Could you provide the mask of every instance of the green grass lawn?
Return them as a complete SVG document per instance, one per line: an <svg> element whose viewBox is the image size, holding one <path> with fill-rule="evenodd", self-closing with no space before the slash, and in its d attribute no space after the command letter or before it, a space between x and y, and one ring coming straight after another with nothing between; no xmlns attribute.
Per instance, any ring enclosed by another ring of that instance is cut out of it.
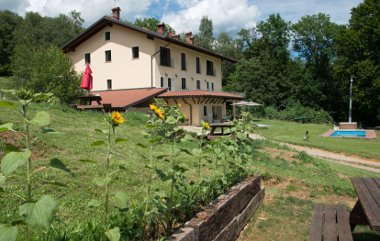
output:
<svg viewBox="0 0 380 241"><path fill-rule="evenodd" d="M360 156L380 160L380 141L377 139L373 140L341 138L322 137L321 135L332 129L332 126L323 124L303 124L295 122L291 122L272 120L262 120L256 123L263 123L272 125L268 129L256 128L254 132L258 133L272 140L289 143L319 148L335 152L341 152ZM303 138L307 130L310 137L309 141L304 141ZM378 138L380 137L380 131L375 131Z"/></svg>
<svg viewBox="0 0 380 241"><path fill-rule="evenodd" d="M345 203L348 209L352 208L356 195L349 178L353 176L380 176L369 172L312 158L303 153L298 153L284 149L273 143L256 141L254 145L255 152L247 166L249 173L259 173L263 176L267 194L264 203L241 236L239 240L306 240L313 207L316 202ZM31 113L43 110L50 113L53 128L62 134L43 134L34 128L33 149L33 163L35 167L45 166L51 158L60 158L72 171L75 176L53 169L37 173L34 177L34 192L37 197L43 194L53 195L59 202L58 218L62 221L54 223L55 228L83 226L102 217L102 209L94 209L86 206L92 198L100 198L104 194L91 180L100 173L104 173L105 150L101 147L90 147L90 143L100 138L95 128L105 129L104 114L93 112L78 112L65 106L43 104L39 104L31 107ZM150 145L140 132L145 129L146 116L136 113L126 113L126 123L117 128L116 137L129 138L128 142L119 144L115 149L113 160L125 160L128 164L126 170L117 174L113 183L111 191L122 190L129 194L129 203L136 203L146 196L145 184L147 179L145 150L137 146L137 142ZM15 178L8 181L4 192L0 193L0 223L8 222L18 215L18 205L23 202L15 196L24 196L24 180ZM304 128L308 127L311 137L310 143L315 143L319 132L324 133L323 125L301 125L294 123L283 123L284 127L296 132L288 138L295 143L302 143ZM20 129L20 119L15 110L1 108L0 123L15 122L15 129ZM0 144L0 159L4 154L3 148L4 143L11 143L23 147L23 137L19 133L10 135L1 135ZM271 121L272 126L267 130L260 130L264 136L281 136L279 133L288 133L280 129L281 122ZM194 177L196 172L195 161L191 156L183 155L180 162L190 167L187 177ZM355 235L362 237L376 238L372 232L364 228L358 228ZM156 176L154 190L168 190L170 186L159 181ZM154 151L156 155L168 153L169 145L162 145ZM98 164L80 163L81 159L97 160ZM154 164L165 169L167 162L161 161ZM195 147L196 143L181 146L188 149ZM353 141L357 144L359 140L339 140L344 142ZM62 185L51 185L55 181L59 181ZM285 135L277 139L284 141ZM378 142L366 141L366 144ZM23 168L18 174L24 174Z"/></svg>

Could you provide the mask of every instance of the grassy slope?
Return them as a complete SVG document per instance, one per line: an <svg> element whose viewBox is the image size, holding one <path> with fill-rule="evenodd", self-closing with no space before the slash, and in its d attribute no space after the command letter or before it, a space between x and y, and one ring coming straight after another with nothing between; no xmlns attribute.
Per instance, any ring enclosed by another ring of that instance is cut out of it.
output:
<svg viewBox="0 0 380 241"><path fill-rule="evenodd" d="M250 164L251 171L260 173L264 176L267 193L265 202L240 239L242 240L305 240L308 232L313 205L317 202L332 202L345 203L350 209L355 199L355 193L349 180L350 176L380 176L372 173L314 159L302 154L293 153L287 150L278 150L277 146L266 142L257 144L258 148L269 151L270 155L258 151ZM39 132L35 132L38 139L34 143L36 155L33 162L35 166L46 165L49 159L55 157L59 158L75 173L74 177L60 171L50 170L39 174L35 177L50 181L58 180L68 186L64 187L49 185L43 185L39 182L34 186L36 196L46 193L53 195L59 200L60 209L58 216L64 221L63 225L75 225L75 223L83 223L99 216L102 212L86 207L88 202L93 198L97 198L102 194L92 182L93 177L104 171L102 164L106 158L103 148L92 148L88 145L99 138L93 128L106 128L102 120L104 114L88 112L77 112L65 107L44 105L38 105L30 111L44 110L50 113L52 120L52 127L62 133L61 135L43 135ZM144 170L144 160L141 156L145 152L136 146L137 142L147 143L140 133L144 126L144 117L132 113L127 115L127 123L116 130L118 136L130 138L130 142L121 144L117 147L114 160L128 160L128 171L118 174L113 186L113 190L121 189L129 193L131 200L136 200L144 196L143 186L146 181L147 174ZM0 223L10 220L17 215L18 202L8 202L16 199L11 195L18 194L22 195L21 180L13 179L8 182L6 192L0 195ZM0 114L0 124L12 121L17 123L19 119L15 111L1 109ZM356 237L372 237L372 233L364 229L357 231ZM100 164L94 165L79 162L80 158L98 160ZM182 161L192 167L193 160L185 155ZM156 153L162 153L168 151L168 146L162 146ZM168 187L157 181L157 188L163 189ZM156 163L163 166L165 163ZM274 123L268 132L274 127ZM0 157L2 156L0 147Z"/></svg>
<svg viewBox="0 0 380 241"><path fill-rule="evenodd" d="M315 203L337 203L347 205L347 210L351 210L356 200L356 195L349 178L353 176L367 176L380 177L380 174L372 173L358 169L352 168L329 162L312 158L306 155L280 148L268 142L261 144L266 153L259 152L252 163L253 168L258 172L263 174L266 193L264 204L258 210L245 229L241 234L238 241L242 241L255 240L259 241L272 240L307 240L312 213ZM358 227L354 233L355 240L364 240L373 241L378 240L378 236L376 235L366 227Z"/></svg>
<svg viewBox="0 0 380 241"><path fill-rule="evenodd" d="M38 181L34 187L36 196L46 193L52 194L59 200L60 206L59 216L67 223L89 220L100 215L98 211L86 207L88 202L95 197L100 199L103 194L92 182L94 177L104 172L104 163L106 159L105 148L101 147L90 147L90 143L100 139L99 133L95 133L94 128L106 129L106 125L103 120L105 114L89 112L77 112L66 107L43 105L31 108L31 113L41 109L50 113L52 121L51 127L62 133L58 135L52 134L48 135L34 132L38 139L34 142L34 150L33 163L34 167L47 165L51 158L59 158L72 170L75 176L69 175L61 171L51 169L36 175L34 180L41 179L48 181L58 181L68 186L43 185ZM122 190L130 194L130 201L137 200L146 194L143 187L146 182L148 174L144 171L145 167L144 150L135 145L139 142L147 144L147 140L142 137L141 131L144 127L145 117L140 114L131 113L126 116L127 122L116 130L117 137L127 138L132 141L118 144L114 149L113 161L124 160L129 163L126 171L118 173L112 185L112 190ZM6 192L0 197L0 223L13 216L17 216L17 203L6 201L13 198L14 194L24 196L19 187L24 185L21 180L13 179L8 184ZM0 123L15 122L15 128L19 129L20 125L17 113L13 109L5 112L3 108L0 112ZM97 165L80 162L81 158L99 161ZM169 146L163 146L157 152L161 154L167 152ZM184 158L183 162L192 167L192 158ZM157 188L167 188L166 184L157 183ZM0 158L4 155L0 145ZM157 163L158 166L163 166L167 163ZM20 170L19 174L24 175L24 170Z"/></svg>
<svg viewBox="0 0 380 241"><path fill-rule="evenodd" d="M339 138L330 138L320 136L332 128L332 126L320 124L302 124L294 122L290 122L270 120L264 120L257 123L268 123L272 125L267 129L256 129L255 132L259 133L273 140L290 143L311 146L335 152L342 152L380 160L380 142L378 139L374 140L357 139ZM303 138L306 131L309 131L310 138L308 142L303 141ZM376 135L380 138L380 131L376 131Z"/></svg>

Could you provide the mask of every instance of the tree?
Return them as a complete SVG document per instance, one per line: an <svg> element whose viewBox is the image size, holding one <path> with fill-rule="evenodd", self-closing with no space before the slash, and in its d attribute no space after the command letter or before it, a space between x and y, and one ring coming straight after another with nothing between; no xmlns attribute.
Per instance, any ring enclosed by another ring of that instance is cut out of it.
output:
<svg viewBox="0 0 380 241"><path fill-rule="evenodd" d="M82 24L83 24L83 20L78 12L72 11L67 15L61 14L57 17L53 18L49 17L42 17L39 13L29 12L25 13L24 21L19 26L15 32L16 45L43 46L47 47L52 44L58 47L60 47L65 43L83 31Z"/></svg>
<svg viewBox="0 0 380 241"><path fill-rule="evenodd" d="M203 16L200 22L199 28L199 32L196 36L195 34L195 44L196 46L211 50L213 49L214 38L213 33L213 24L211 18L210 20L207 16Z"/></svg>
<svg viewBox="0 0 380 241"><path fill-rule="evenodd" d="M25 45L20 45L15 48L15 53L12 58L12 63L11 67L13 74L13 83L16 88L24 87L35 92L50 92L63 103L72 103L80 93L79 84L80 86L80 77L78 76L73 68L71 61L60 49L54 46L44 47L32 47Z"/></svg>
<svg viewBox="0 0 380 241"><path fill-rule="evenodd" d="M337 91L331 88L336 82L333 75L333 68L336 58L336 39L339 32L343 27L331 22L329 16L322 13L314 15L307 15L301 18L297 23L293 25L293 49L299 58L304 62L307 75L306 81L304 83L300 83L302 86L300 94L303 95L307 95L309 99L308 105L314 107L321 107L330 112L334 111L339 104L337 103L342 100L341 96L337 95Z"/></svg>
<svg viewBox="0 0 380 241"><path fill-rule="evenodd" d="M9 75L10 73L9 66L10 68L10 58L13 52L14 46L14 32L15 30L21 22L22 18L15 13L7 10L3 10L5 11L0 11L0 34L1 38L0 43L0 75Z"/></svg>
<svg viewBox="0 0 380 241"><path fill-rule="evenodd" d="M238 60L242 58L243 56L239 48L236 40L231 38L226 32L221 32L217 38L215 42L215 52L216 52L224 56ZM230 73L234 72L235 68L235 64L223 60L222 65L222 84L224 87L227 83L227 80Z"/></svg>
<svg viewBox="0 0 380 241"><path fill-rule="evenodd" d="M246 60L240 62L236 67L236 71L228 79L228 84L227 88L231 90L241 91L245 91L248 98L271 106L280 107L284 107L288 104L293 102L294 95L293 90L293 83L289 81L297 78L289 78L291 71L288 71L290 59L290 54L288 50L288 46L290 37L290 23L284 21L279 14L272 15L265 21L258 23L256 28L245 30L244 29L239 32L239 37L237 41L237 45L244 53Z"/></svg>
<svg viewBox="0 0 380 241"><path fill-rule="evenodd" d="M353 9L349 25L338 37L338 42L337 47L339 56L335 70L338 76L346 82L343 82L346 87L346 97L348 94L349 79L352 76L354 80L353 89L353 108L354 119L361 121L368 125L380 125L380 26L380 2L376 0L366 0Z"/></svg>
<svg viewBox="0 0 380 241"><path fill-rule="evenodd" d="M159 20L153 17L149 18L143 18L145 19L138 18L135 20L133 24L137 26L145 28L155 32L157 29L157 25L160 23ZM170 25L166 24L165 23L165 28L164 30L167 35L168 32L172 32L175 33L175 31Z"/></svg>

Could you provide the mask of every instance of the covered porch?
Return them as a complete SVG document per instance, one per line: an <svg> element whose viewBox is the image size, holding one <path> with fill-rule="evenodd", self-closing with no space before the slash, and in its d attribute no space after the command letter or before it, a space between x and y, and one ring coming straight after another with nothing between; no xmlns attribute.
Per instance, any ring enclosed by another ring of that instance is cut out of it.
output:
<svg viewBox="0 0 380 241"><path fill-rule="evenodd" d="M242 96L236 94L225 92L214 92L198 90L193 91L171 91L163 93L158 97L165 100L168 105L179 105L181 110L186 117L188 124L191 125L199 126L202 120L211 123L223 123L226 119L226 103L228 100L237 101L244 99Z"/></svg>

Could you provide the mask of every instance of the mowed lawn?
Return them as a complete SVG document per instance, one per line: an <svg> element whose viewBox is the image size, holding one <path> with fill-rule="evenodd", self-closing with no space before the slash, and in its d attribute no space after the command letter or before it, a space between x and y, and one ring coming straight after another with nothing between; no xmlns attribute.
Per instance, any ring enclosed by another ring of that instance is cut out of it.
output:
<svg viewBox="0 0 380 241"><path fill-rule="evenodd" d="M256 128L254 132L258 133L272 140L313 147L328 150L334 152L340 152L360 156L377 160L380 160L380 142L378 139L370 140L359 138L356 139L352 138L340 138L322 137L321 135L332 129L333 125L323 124L305 124L288 121L266 120L261 120L256 123L263 123L272 125L268 129ZM303 138L307 130L310 136L309 141L304 141ZM380 131L376 131L377 138L380 138Z"/></svg>
<svg viewBox="0 0 380 241"><path fill-rule="evenodd" d="M275 144L266 141L262 142L257 141L254 145L255 151L247 167L250 173L260 173L263 177L263 184L266 189L266 197L264 202L238 240L307 240L312 211L315 203L344 203L349 211L357 199L349 177L356 176L380 176L380 175L312 158L303 153L299 153L282 148ZM38 167L46 165L51 158L58 158L68 166L74 175L51 169L37 174L34 178L34 190L37 197L43 194L49 194L55 196L59 203L58 218L63 222L54 224L57 228L70 225L75 226L102 217L102 210L87 207L88 202L94 198L99 198L104 194L92 181L94 177L104 172L104 163L106 156L104 148L89 147L91 143L101 138L93 129L97 128L104 129L106 125L103 120L105 115L101 113L91 112L78 112L68 107L57 105L39 104L31 108L31 114L43 110L50 113L52 121L51 127L57 130L61 134L43 134L34 128L33 149L33 166ZM112 190L122 190L128 193L130 197L130 203L136 202L146 195L144 188L147 179L145 151L137 146L139 142L149 145L148 141L142 136L141 132L145 127L146 116L138 113L125 113L126 122L116 130L116 136L130 139L125 143L121 143L116 146L113 161L124 160L128 163L127 170L118 173L112 185ZM22 202L16 196L24 196L24 182L20 179L12 179L7 182L6 190L0 195L0 223L8 222L18 216L18 205ZM19 133L10 133L1 134L0 145L0 159L4 154L4 143L10 143L23 147L23 136ZM1 108L0 115L0 123L15 122L15 129L20 129L20 119L15 110ZM359 227L355 232L355 240L378 240L379 237L365 227ZM196 161L189 156L184 155L181 161L189 166L190 170L187 175L194 176L196 169L195 165ZM164 145L154 151L156 155L164 154L168 152L169 147ZM168 190L168 186L157 180L155 189L162 190ZM267 130L259 130L268 135L277 122L271 122L272 126ZM97 160L98 164L80 162L81 159ZM155 164L164 167L167 163L159 162ZM53 185L54 181L64 185ZM19 170L19 174L23 174L25 170ZM311 144L315 135L311 135ZM191 149L188 143L185 148ZM302 133L299 141L302 143Z"/></svg>

